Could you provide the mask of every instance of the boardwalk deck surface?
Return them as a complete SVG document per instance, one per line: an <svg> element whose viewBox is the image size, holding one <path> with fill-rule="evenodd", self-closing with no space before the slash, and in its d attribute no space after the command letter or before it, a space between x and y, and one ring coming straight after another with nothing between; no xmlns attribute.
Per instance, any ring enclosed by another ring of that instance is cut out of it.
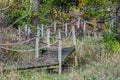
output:
<svg viewBox="0 0 120 80"><path fill-rule="evenodd" d="M28 60L24 61L14 62L11 64L7 64L6 63L7 67L2 67L6 70L7 68L7 70L12 69L26 69L35 68L44 67L58 65L58 51L56 50L54 51L50 51L44 52L44 53L40 55L38 60L34 60L26 61ZM66 47L68 48L63 48L62 51L62 63L75 49L75 47Z"/></svg>

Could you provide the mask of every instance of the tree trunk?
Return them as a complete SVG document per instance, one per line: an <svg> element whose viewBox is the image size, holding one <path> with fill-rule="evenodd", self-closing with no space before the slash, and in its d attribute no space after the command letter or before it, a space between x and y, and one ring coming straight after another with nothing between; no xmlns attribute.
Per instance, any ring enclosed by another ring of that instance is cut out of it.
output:
<svg viewBox="0 0 120 80"><path fill-rule="evenodd" d="M39 0L30 0L30 3L33 5L32 10L33 13L38 13L39 9ZM39 20L38 15L37 15L35 16L31 19L31 23L33 26L37 26L38 22L38 18Z"/></svg>

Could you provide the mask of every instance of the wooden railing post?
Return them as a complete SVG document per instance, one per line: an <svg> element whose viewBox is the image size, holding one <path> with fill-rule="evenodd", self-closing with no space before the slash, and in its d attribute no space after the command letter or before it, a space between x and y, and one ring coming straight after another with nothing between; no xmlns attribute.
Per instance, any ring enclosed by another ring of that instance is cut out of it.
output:
<svg viewBox="0 0 120 80"><path fill-rule="evenodd" d="M30 36L31 30L29 26L28 27L28 33L27 31L28 36L27 36L29 40Z"/></svg>
<svg viewBox="0 0 120 80"><path fill-rule="evenodd" d="M72 26L72 30L73 40L73 44L76 48L76 37L75 32L75 28L76 27Z"/></svg>
<svg viewBox="0 0 120 80"><path fill-rule="evenodd" d="M27 40L27 34L28 36L27 32L28 34L28 27L27 23L24 27L25 31L24 29L25 33L25 37Z"/></svg>
<svg viewBox="0 0 120 80"><path fill-rule="evenodd" d="M47 43L49 49L50 47L50 28L48 28L47 31Z"/></svg>
<svg viewBox="0 0 120 80"><path fill-rule="evenodd" d="M20 25L18 25L18 30L19 40L20 42L21 34L21 30Z"/></svg>
<svg viewBox="0 0 120 80"><path fill-rule="evenodd" d="M80 28L80 17L78 17L78 28Z"/></svg>
<svg viewBox="0 0 120 80"><path fill-rule="evenodd" d="M54 21L54 34L56 31L56 21Z"/></svg>
<svg viewBox="0 0 120 80"><path fill-rule="evenodd" d="M62 70L62 44L61 37L61 33L59 29L58 36L58 57L59 69L59 74L61 74Z"/></svg>
<svg viewBox="0 0 120 80"><path fill-rule="evenodd" d="M76 27L72 26L72 30L73 40L73 44L75 47L76 49L76 37L75 32L75 28ZM76 53L74 57L75 61L75 66L78 66L78 60L77 55Z"/></svg>
<svg viewBox="0 0 120 80"><path fill-rule="evenodd" d="M42 23L41 28L41 35L43 38L44 34L44 27Z"/></svg>
<svg viewBox="0 0 120 80"><path fill-rule="evenodd" d="M68 27L67 26L68 24L66 22L65 27L65 37L67 37L68 31Z"/></svg>
<svg viewBox="0 0 120 80"><path fill-rule="evenodd" d="M39 57L39 42L40 30L39 26L37 26L37 32L36 41L36 45L35 49L36 47L36 51L35 58L38 59Z"/></svg>
<svg viewBox="0 0 120 80"><path fill-rule="evenodd" d="M86 21L84 21L84 25L83 30L84 36L86 32Z"/></svg>
<svg viewBox="0 0 120 80"><path fill-rule="evenodd" d="M27 23L24 27L25 31L26 33L28 28L28 27Z"/></svg>

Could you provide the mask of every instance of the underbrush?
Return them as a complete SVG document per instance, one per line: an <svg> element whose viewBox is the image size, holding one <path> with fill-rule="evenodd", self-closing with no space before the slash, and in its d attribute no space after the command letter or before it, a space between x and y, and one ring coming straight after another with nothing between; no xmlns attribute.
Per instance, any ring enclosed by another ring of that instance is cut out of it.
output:
<svg viewBox="0 0 120 80"><path fill-rule="evenodd" d="M105 46L105 44L103 39L104 38L100 36L94 37L96 36L89 37L91 36L85 36L85 37L78 39L77 40L77 47L75 53L77 54L78 58L78 64L79 64L76 68L73 63L73 66L69 66L68 67L68 71L66 72L62 71L64 72L60 75L59 75L55 73L48 73L47 71L43 70L27 70L21 71L13 70L8 72L2 73L0 75L0 80L120 80L120 62L120 51L118 50L109 50L109 48ZM66 44L70 44L71 46L72 41L71 37L68 41L70 43L63 43ZM70 61L70 59L68 63L68 66Z"/></svg>

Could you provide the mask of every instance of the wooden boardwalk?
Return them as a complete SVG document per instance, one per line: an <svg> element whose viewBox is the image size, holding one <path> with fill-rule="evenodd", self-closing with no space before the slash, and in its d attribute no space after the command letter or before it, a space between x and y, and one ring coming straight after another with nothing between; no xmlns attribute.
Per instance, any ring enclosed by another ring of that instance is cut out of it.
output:
<svg viewBox="0 0 120 80"><path fill-rule="evenodd" d="M35 68L39 68L44 67L42 68L47 67L54 66L58 66L58 50L54 50L56 51L47 51L40 55L38 60L33 60L29 61L25 60L27 61L12 62L12 64L7 64L6 63L7 67L3 67L3 70L7 70L16 69L20 70L21 69L28 69ZM62 62L64 62L70 54L72 54L73 51L75 51L75 47L68 47L66 48L62 48Z"/></svg>

